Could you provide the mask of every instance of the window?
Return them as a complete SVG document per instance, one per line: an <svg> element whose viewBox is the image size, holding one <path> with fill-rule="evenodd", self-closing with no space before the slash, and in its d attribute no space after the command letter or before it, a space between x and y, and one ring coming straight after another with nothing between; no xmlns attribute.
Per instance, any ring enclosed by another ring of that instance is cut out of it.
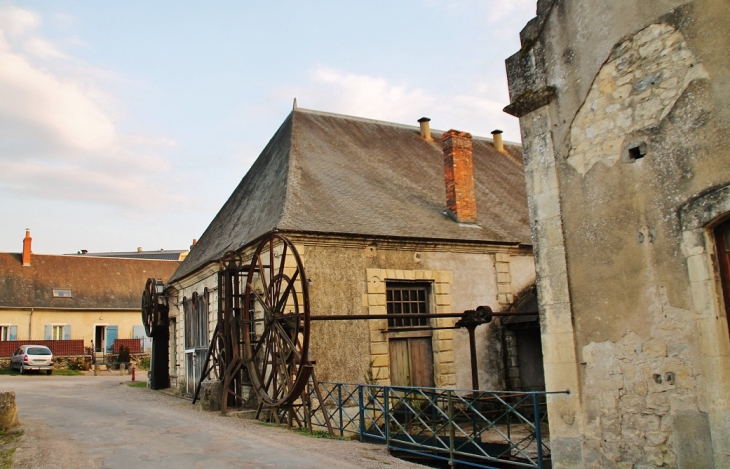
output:
<svg viewBox="0 0 730 469"><path fill-rule="evenodd" d="M44 340L71 340L71 326L68 324L51 324L45 326L44 336Z"/></svg>
<svg viewBox="0 0 730 469"><path fill-rule="evenodd" d="M11 325L0 325L0 341L12 341L17 340L17 326Z"/></svg>
<svg viewBox="0 0 730 469"><path fill-rule="evenodd" d="M54 287L53 292L53 298L72 298L72 294L71 290L67 289L55 289Z"/></svg>
<svg viewBox="0 0 730 469"><path fill-rule="evenodd" d="M428 300L430 284L424 283L388 283L386 286L386 301L387 313L389 317L388 322L388 328L401 328L424 327L430 326L430 321L428 317L400 318L398 316L404 314L429 314Z"/></svg>
<svg viewBox="0 0 730 469"><path fill-rule="evenodd" d="M185 349L202 348L207 349L208 343L208 294L207 289L202 296L194 292L191 299L183 299L183 306L185 317Z"/></svg>

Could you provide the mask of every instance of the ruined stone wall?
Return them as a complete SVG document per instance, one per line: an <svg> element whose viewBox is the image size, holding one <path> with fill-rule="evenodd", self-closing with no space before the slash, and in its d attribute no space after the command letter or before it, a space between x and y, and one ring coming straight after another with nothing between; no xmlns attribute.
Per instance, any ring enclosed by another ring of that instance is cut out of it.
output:
<svg viewBox="0 0 730 469"><path fill-rule="evenodd" d="M551 397L548 405L554 467L730 467L730 342L709 232L715 224L729 216L730 154L730 34L730 14L724 1L567 1L539 2L540 15L521 32L523 49L507 61L512 104L505 109L521 118L528 192L536 257L547 390L571 389L571 394Z"/></svg>

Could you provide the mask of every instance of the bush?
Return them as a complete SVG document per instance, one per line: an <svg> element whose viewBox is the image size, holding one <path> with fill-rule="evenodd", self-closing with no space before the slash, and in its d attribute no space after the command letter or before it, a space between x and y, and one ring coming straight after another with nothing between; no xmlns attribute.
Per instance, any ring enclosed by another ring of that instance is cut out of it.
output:
<svg viewBox="0 0 730 469"><path fill-rule="evenodd" d="M124 347L126 346L122 345L119 348L119 353L117 358L116 361L122 363L129 363L131 360L129 347Z"/></svg>
<svg viewBox="0 0 730 469"><path fill-rule="evenodd" d="M145 356L140 360L139 364L139 368L143 370L149 370L150 366L150 358L149 356Z"/></svg>

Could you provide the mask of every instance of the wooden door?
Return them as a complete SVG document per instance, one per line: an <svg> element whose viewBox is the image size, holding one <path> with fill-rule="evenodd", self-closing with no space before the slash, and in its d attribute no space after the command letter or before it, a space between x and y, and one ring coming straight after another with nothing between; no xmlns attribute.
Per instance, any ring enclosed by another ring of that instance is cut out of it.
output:
<svg viewBox="0 0 730 469"><path fill-rule="evenodd" d="M730 327L730 220L728 220L718 226L715 230L715 235L716 249L718 256L718 262L721 273L721 279L727 320Z"/></svg>
<svg viewBox="0 0 730 469"><path fill-rule="evenodd" d="M434 387L433 362L433 358L431 337L413 337L411 338L400 338L389 340L390 360L391 384L398 386L409 386Z"/></svg>

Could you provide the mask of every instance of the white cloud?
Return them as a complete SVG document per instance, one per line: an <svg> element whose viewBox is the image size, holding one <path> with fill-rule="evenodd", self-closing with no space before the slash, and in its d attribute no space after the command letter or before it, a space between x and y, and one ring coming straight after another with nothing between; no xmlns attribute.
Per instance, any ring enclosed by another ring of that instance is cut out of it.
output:
<svg viewBox="0 0 730 469"><path fill-rule="evenodd" d="M311 74L310 81L306 86L283 89L278 92L277 100L290 96L297 96L300 107L415 125L418 118L425 116L432 118L432 127L444 130L454 128L487 137L492 129L499 128L505 131L505 139L519 142L519 130L517 120L501 111L508 102L505 79L500 87L494 84L476 83L470 88L451 93L442 93L412 86L406 83L392 83L381 77L354 74L322 67Z"/></svg>
<svg viewBox="0 0 730 469"><path fill-rule="evenodd" d="M115 105L116 99L104 90L104 81L114 75L67 55L55 44L43 38L39 31L42 20L32 12L15 7L0 7L0 97L0 171L0 190L11 194L91 202L135 209L161 210L186 200L172 182L161 182L173 168L171 163L163 154L178 145L173 140L158 136L123 135L116 129L115 118L122 113Z"/></svg>

